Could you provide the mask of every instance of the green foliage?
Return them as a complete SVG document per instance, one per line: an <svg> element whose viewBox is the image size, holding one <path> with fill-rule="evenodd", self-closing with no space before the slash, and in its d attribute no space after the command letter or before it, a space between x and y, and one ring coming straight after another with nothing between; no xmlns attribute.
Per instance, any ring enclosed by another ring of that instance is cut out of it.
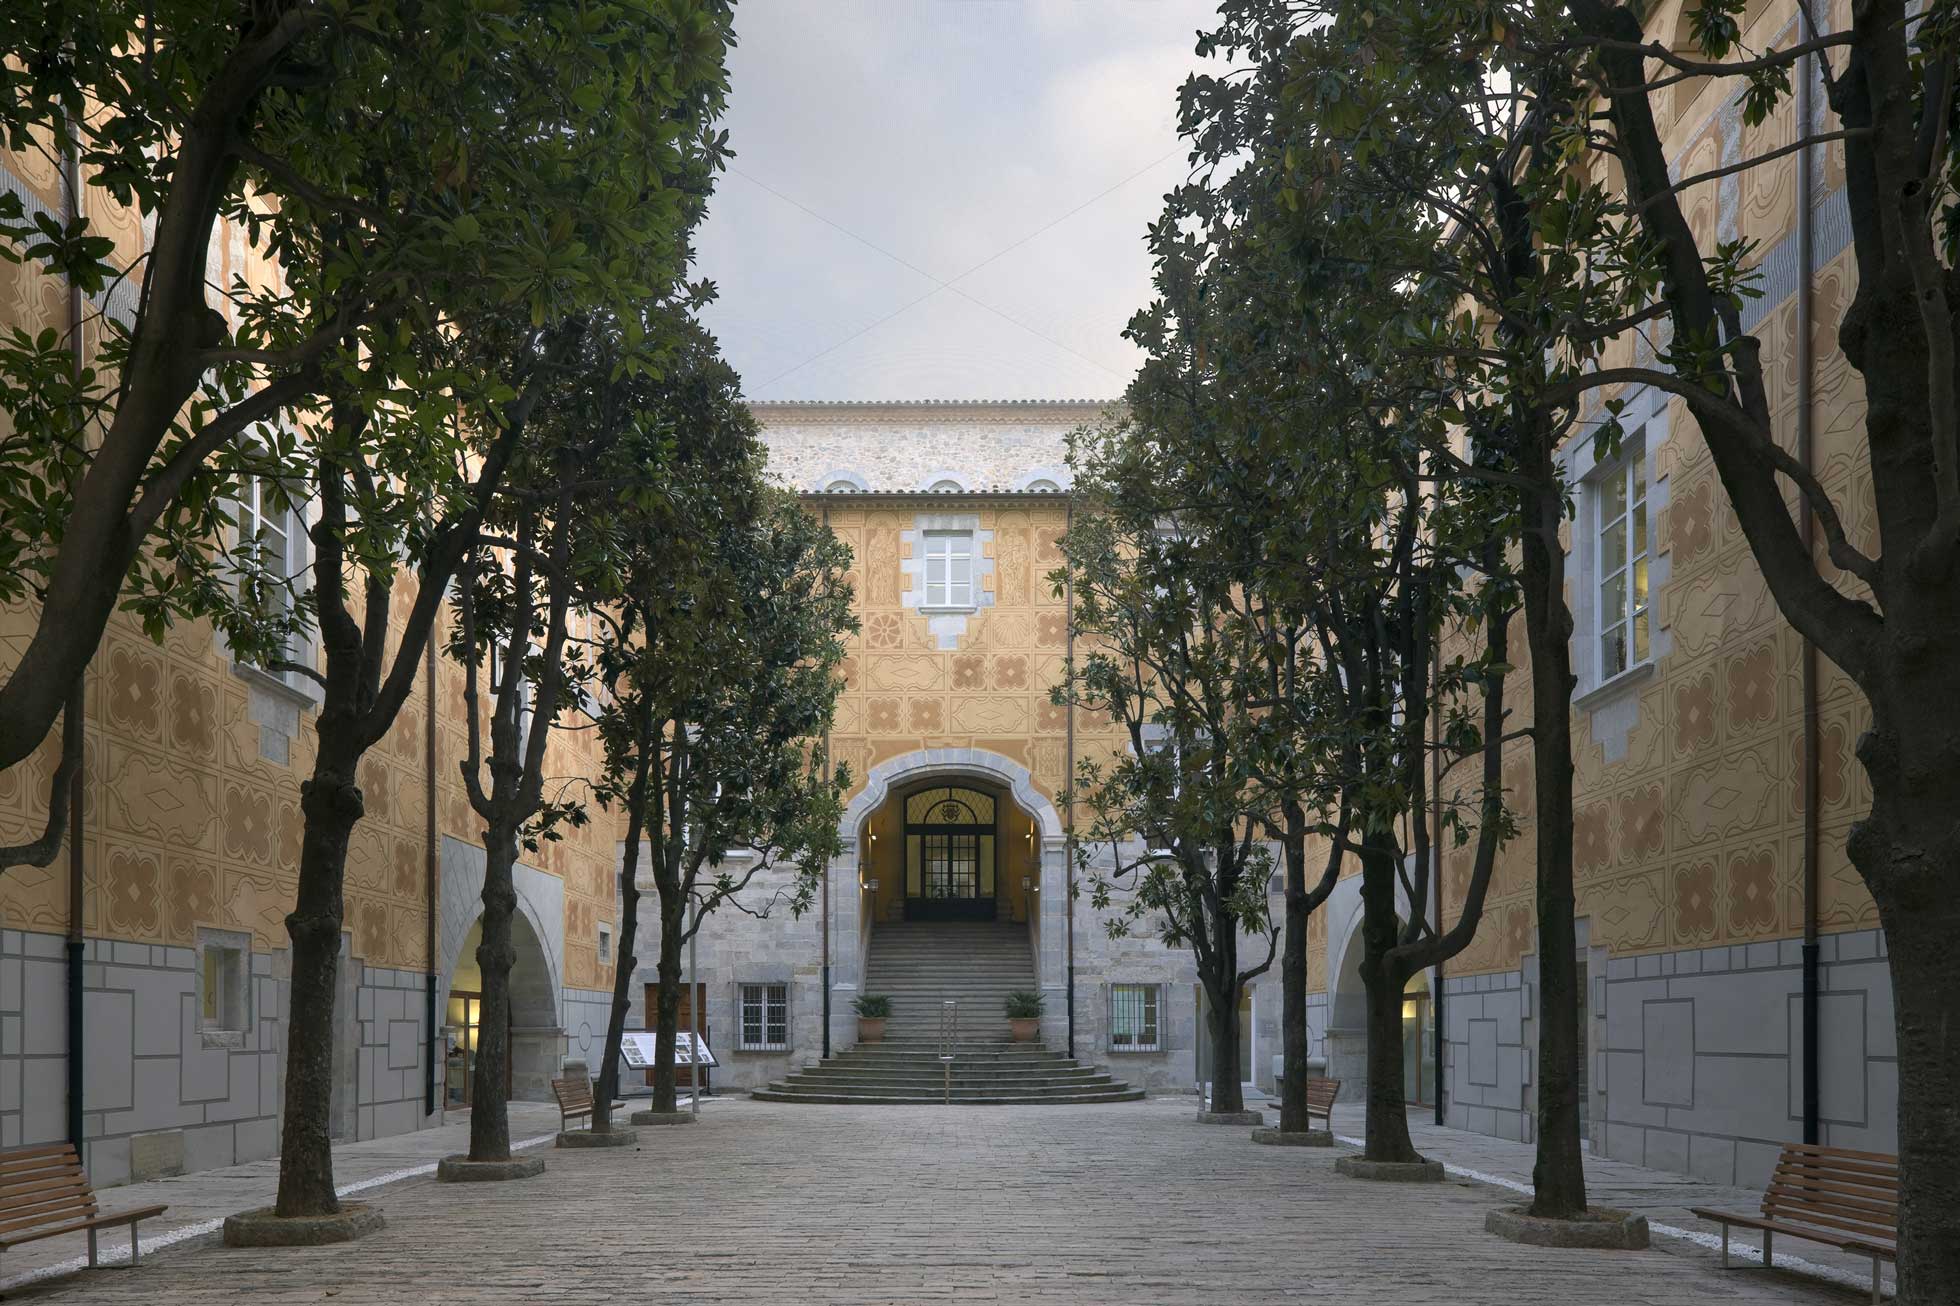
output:
<svg viewBox="0 0 1960 1306"><path fill-rule="evenodd" d="M892 1009L892 998L887 995L879 995L863 994L854 999L853 1005L856 1014L861 1017L872 1019L885 1019L890 1017Z"/></svg>
<svg viewBox="0 0 1960 1306"><path fill-rule="evenodd" d="M1008 1019L1038 1019L1043 1013L1044 995L1034 991L1014 991L1006 994L1004 1002L1005 1013Z"/></svg>
<svg viewBox="0 0 1960 1306"><path fill-rule="evenodd" d="M289 580L234 541L233 505L247 476L272 476L304 499L339 477L347 560L386 577L471 493L460 466L477 457L561 324L594 312L611 313L634 345L621 367L658 366L637 306L673 294L725 137L711 130L725 94L730 15L724 0L534 0L348 0L328 5L212 6L180 0L25 0L0 12L0 44L26 55L0 68L0 133L12 150L58 163L72 152L89 182L150 223L155 238L139 264L107 240L99 216L60 223L8 196L0 202L0 256L76 281L98 345L79 366L70 339L13 328L0 338L0 400L12 419L0 453L0 603L62 591L79 605L46 622L36 644L84 659L117 592L154 636L185 616L213 616L240 655L266 661L293 633L266 627L260 594ZM273 274L206 286L221 220ZM33 740L48 718L46 685L10 682L0 693L6 724ZM285 604L303 624L316 605Z"/></svg>

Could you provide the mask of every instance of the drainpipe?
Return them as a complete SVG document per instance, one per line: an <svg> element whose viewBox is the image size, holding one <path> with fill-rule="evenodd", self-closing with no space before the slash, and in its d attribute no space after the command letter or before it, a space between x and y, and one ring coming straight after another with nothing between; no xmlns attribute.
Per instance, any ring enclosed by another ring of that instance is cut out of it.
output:
<svg viewBox="0 0 1960 1306"><path fill-rule="evenodd" d="M1440 668L1432 657L1432 674L1430 724L1431 742L1431 835L1430 839L1435 931L1440 936L1444 928L1441 802L1440 721L1433 705L1440 699ZM1434 1089L1433 1094L1434 1123L1440 1127L1446 1123L1445 1116L1444 961L1439 958L1433 969L1433 990L1431 996Z"/></svg>
<svg viewBox="0 0 1960 1306"><path fill-rule="evenodd" d="M429 1051L425 1076L425 1116L433 1116L438 1109L438 1062L446 1053L438 1019L438 955L437 950L438 872L437 834L436 655L434 635L430 635L425 656L425 847L426 935L425 1016Z"/></svg>
<svg viewBox="0 0 1960 1306"><path fill-rule="evenodd" d="M66 948L67 1032L66 1080L67 1138L80 1155L84 1144L85 1062L85 935L84 790L86 765L77 765L69 786L68 856L69 881ZM71 225L82 217L82 182L78 151L73 142L78 125L71 117L68 124L71 143L65 156L65 225ZM74 680L65 708L64 740L81 750L85 736L85 664ZM68 279L67 324L72 366L78 380L83 366L82 292L73 276ZM50 793L50 804L62 801L62 795Z"/></svg>
<svg viewBox="0 0 1960 1306"><path fill-rule="evenodd" d="M823 871L821 909L821 955L822 1057L827 1060L831 1055L832 984L831 963L831 867L827 859ZM830 751L830 729L826 726L822 742L825 764L826 778L834 777L834 766ZM830 512L827 500L822 507L821 522L827 534L830 526Z"/></svg>
<svg viewBox="0 0 1960 1306"><path fill-rule="evenodd" d="M1803 858L1802 1029L1803 1138L1810 1145L1820 1142L1819 1016L1820 956L1817 901L1820 834L1819 720L1817 650L1807 637L1802 643L1801 692L1803 707ZM1812 313L1814 253L1813 187L1814 181L1813 146L1797 152L1798 228L1798 262L1796 341L1798 397L1795 458L1808 470L1813 464L1813 378ZM1797 110L1799 136L1812 130L1813 56L1806 56L1799 64ZM1814 526L1809 498L1799 495L1801 535L1807 555L1811 554Z"/></svg>
<svg viewBox="0 0 1960 1306"><path fill-rule="evenodd" d="M1075 760L1075 715L1072 701L1068 707L1066 722L1064 806L1067 825L1065 833L1065 891L1064 895L1067 983L1066 994L1068 1055L1071 1060L1076 1056L1076 1003L1074 905L1074 863L1075 841L1072 792ZM1072 577L1065 566L1065 656L1072 672L1075 630L1073 620ZM1072 529L1073 501L1072 494L1065 504L1065 535Z"/></svg>

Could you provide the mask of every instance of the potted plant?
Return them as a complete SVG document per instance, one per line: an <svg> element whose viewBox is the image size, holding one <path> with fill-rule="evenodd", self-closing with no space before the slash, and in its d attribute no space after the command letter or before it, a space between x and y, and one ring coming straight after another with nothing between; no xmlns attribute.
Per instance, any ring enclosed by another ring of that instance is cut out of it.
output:
<svg viewBox="0 0 1960 1306"><path fill-rule="evenodd" d="M882 1041L887 1020L891 1012L891 998L886 995L862 995L855 999L854 1007L858 1017L858 1042L863 1043L877 1043Z"/></svg>
<svg viewBox="0 0 1960 1306"><path fill-rule="evenodd" d="M1041 993L1030 991L1017 991L1008 993L1004 1002L1013 1041L1020 1042L1033 1041L1038 1035L1044 998Z"/></svg>

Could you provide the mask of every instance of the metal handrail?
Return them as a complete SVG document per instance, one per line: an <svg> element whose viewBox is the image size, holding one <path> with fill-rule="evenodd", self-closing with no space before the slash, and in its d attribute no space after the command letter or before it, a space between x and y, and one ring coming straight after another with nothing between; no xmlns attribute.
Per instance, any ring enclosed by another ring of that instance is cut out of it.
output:
<svg viewBox="0 0 1960 1306"><path fill-rule="evenodd" d="M939 1057L943 1070L944 1086L943 1091L945 1104L950 1106L950 1075L954 1060L958 1034L958 1003L952 1000L943 1000L941 1006L940 1033L940 1050Z"/></svg>

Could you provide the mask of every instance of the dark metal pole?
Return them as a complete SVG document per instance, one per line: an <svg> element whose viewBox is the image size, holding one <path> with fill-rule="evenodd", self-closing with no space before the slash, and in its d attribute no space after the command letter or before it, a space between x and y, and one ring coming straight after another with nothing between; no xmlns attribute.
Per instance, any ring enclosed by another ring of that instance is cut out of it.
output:
<svg viewBox="0 0 1960 1306"><path fill-rule="evenodd" d="M822 1058L827 1060L832 1054L831 1024L832 1020L831 925L832 898L831 893L831 867L828 860L824 866L822 885L821 955ZM827 725L822 740L826 777L834 777L834 765L830 751L830 731ZM828 533L830 518L829 506L826 501L822 509L822 524Z"/></svg>
<svg viewBox="0 0 1960 1306"><path fill-rule="evenodd" d="M1064 798L1066 827L1065 836L1065 888L1064 899L1067 981L1066 999L1068 1056L1072 1060L1076 1054L1076 990L1074 928L1074 866L1075 838L1072 789L1074 777L1075 747L1075 725L1074 704L1068 704L1066 723ZM1067 666L1073 671L1074 630L1071 573L1064 569L1065 633ZM1065 537L1072 528L1073 503L1072 494L1065 506Z"/></svg>
<svg viewBox="0 0 1960 1306"><path fill-rule="evenodd" d="M1444 882L1442 858L1440 718L1432 708L1431 715L1431 856L1435 931L1439 937L1444 929ZM1433 969L1434 982L1430 1005L1432 1021L1434 1124L1445 1125L1444 1011L1445 961L1439 958ZM1431 705L1440 699L1440 667L1432 660Z"/></svg>
<svg viewBox="0 0 1960 1306"><path fill-rule="evenodd" d="M76 765L66 798L70 805L68 828L69 880L66 952L66 1094L68 1139L80 1154L84 1144L85 1060L85 886L84 835L85 765ZM64 749L70 740L78 753L84 744L86 703L85 666L77 672L65 708ZM65 160L67 225L72 225L82 218L82 183L78 150L73 138L79 126L71 116L68 121L70 141ZM71 276L67 288L68 336L72 366L78 381L83 367L82 298L79 283ZM50 804L62 802L65 796L51 792Z"/></svg>
<svg viewBox="0 0 1960 1306"><path fill-rule="evenodd" d="M437 779L436 711L437 671L435 639L428 639L425 660L425 890L426 940L425 1008L427 1063L425 1071L425 1116L433 1116L438 1108L438 1061L446 1061L446 1050L438 1022L438 924Z"/></svg>
<svg viewBox="0 0 1960 1306"><path fill-rule="evenodd" d="M1803 705L1803 863L1802 1024L1804 1044L1802 1061L1803 1135L1806 1144L1820 1142L1820 1054L1819 1043L1820 961L1817 912L1818 864L1820 831L1818 754L1820 733L1816 647L1807 637L1802 643L1801 690ZM1798 392L1795 457L1808 470L1813 460L1813 354L1811 333L1814 250L1812 195L1814 169L1813 147L1806 147L1797 154L1798 223L1798 262L1796 342ZM1800 137L1811 129L1813 58L1807 55L1798 65L1797 130ZM1799 494L1801 535L1808 553L1815 528L1808 498Z"/></svg>

